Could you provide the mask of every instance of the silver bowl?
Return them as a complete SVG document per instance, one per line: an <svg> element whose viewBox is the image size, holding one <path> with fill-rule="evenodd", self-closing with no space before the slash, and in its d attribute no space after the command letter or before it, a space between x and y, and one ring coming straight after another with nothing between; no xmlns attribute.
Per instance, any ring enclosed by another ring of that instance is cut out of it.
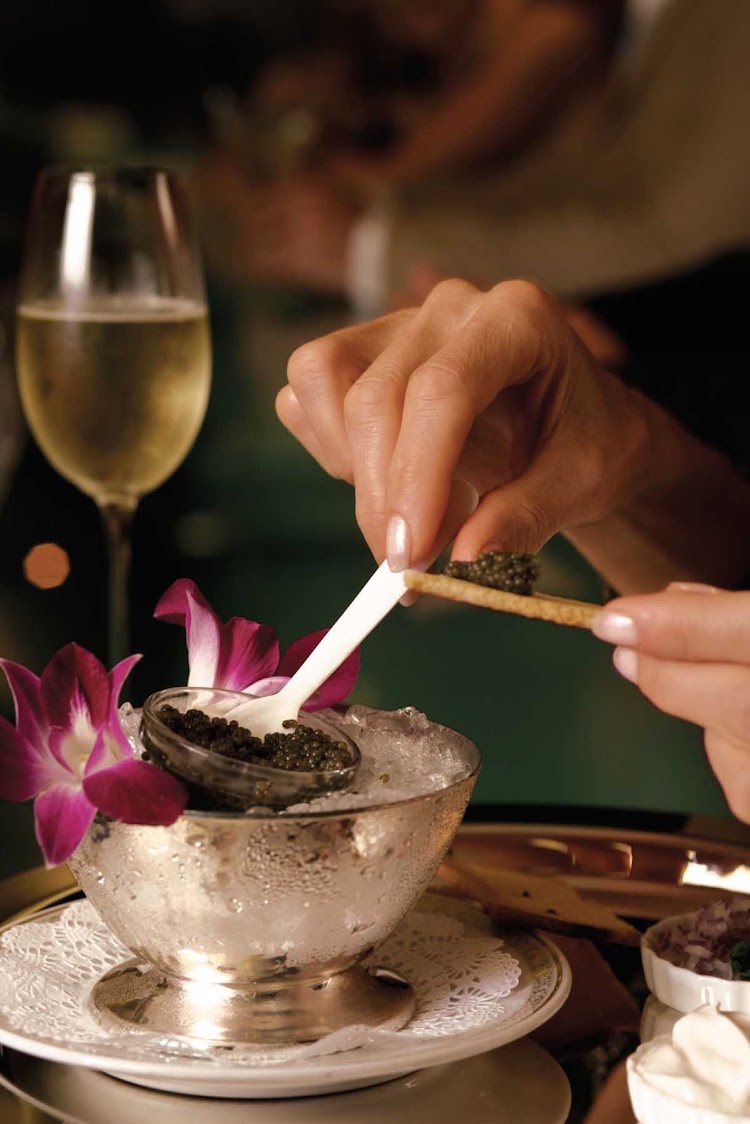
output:
<svg viewBox="0 0 750 1124"><path fill-rule="evenodd" d="M385 940L430 883L460 823L480 767L479 751L468 739L446 727L430 727L465 763L465 775L446 787L390 803L324 812L278 813L265 809L247 814L186 812L170 827L134 826L98 817L69 863L76 879L108 927L136 957L106 974L93 989L92 1008L99 1019L209 1041L274 1043L309 1041L347 1025L360 1023L397 1029L412 1016L415 1001L408 984L389 973L359 964Z"/></svg>

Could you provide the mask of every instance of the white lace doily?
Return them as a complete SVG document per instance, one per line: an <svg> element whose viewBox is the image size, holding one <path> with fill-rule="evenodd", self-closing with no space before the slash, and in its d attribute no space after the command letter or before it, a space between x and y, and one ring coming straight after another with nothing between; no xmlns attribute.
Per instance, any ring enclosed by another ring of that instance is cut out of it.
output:
<svg viewBox="0 0 750 1124"><path fill-rule="evenodd" d="M386 1075L469 1055L518 1038L548 1018L562 1004L569 988L569 970L557 951L532 934L513 933L499 939L483 913L472 905L428 895L419 903L369 962L392 969L410 981L417 995L417 1011L408 1025L398 1032L349 1027L311 1044L284 1047L206 1046L191 1040L124 1028L117 1031L101 1028L87 1011L91 987L105 973L132 955L106 927L86 899L50 910L7 928L0 936L0 1041L29 1053L55 1060L71 1060L127 1076L165 1072L191 1080L248 1077L248 1072L273 1071L287 1076L334 1064L338 1070L376 1057Z"/></svg>

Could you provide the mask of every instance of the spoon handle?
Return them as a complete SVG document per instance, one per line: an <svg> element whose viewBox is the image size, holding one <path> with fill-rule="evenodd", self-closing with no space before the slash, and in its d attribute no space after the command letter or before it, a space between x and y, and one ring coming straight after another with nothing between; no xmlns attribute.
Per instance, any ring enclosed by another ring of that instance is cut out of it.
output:
<svg viewBox="0 0 750 1124"><path fill-rule="evenodd" d="M302 705L326 680L396 605L406 590L403 572L392 572L386 560L376 571L296 672L283 691L291 712L293 706L298 711Z"/></svg>

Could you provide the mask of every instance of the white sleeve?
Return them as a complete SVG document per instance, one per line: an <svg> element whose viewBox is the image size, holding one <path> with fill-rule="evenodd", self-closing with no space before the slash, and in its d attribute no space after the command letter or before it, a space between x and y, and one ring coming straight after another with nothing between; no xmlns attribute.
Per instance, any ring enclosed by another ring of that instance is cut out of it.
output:
<svg viewBox="0 0 750 1124"><path fill-rule="evenodd" d="M347 251L346 276L346 291L352 306L354 320L371 319L383 314L387 294L388 278L387 259L391 235L391 224L388 200L384 197L375 201L356 221L350 233Z"/></svg>

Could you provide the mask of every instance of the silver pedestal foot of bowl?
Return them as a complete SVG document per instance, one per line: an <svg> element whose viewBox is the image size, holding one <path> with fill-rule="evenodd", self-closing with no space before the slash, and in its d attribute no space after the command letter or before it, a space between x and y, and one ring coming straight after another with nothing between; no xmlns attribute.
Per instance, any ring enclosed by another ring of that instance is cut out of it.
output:
<svg viewBox="0 0 750 1124"><path fill-rule="evenodd" d="M194 981L169 976L140 960L131 960L106 973L94 986L89 1004L99 1024L112 1029L134 1028L226 1044L278 1044L313 1041L342 1027L359 1024L391 1030L401 1029L413 1015L417 1003L412 988L404 979L385 969L364 970L359 964L334 975L275 984L269 981L242 988L219 983Z"/></svg>

